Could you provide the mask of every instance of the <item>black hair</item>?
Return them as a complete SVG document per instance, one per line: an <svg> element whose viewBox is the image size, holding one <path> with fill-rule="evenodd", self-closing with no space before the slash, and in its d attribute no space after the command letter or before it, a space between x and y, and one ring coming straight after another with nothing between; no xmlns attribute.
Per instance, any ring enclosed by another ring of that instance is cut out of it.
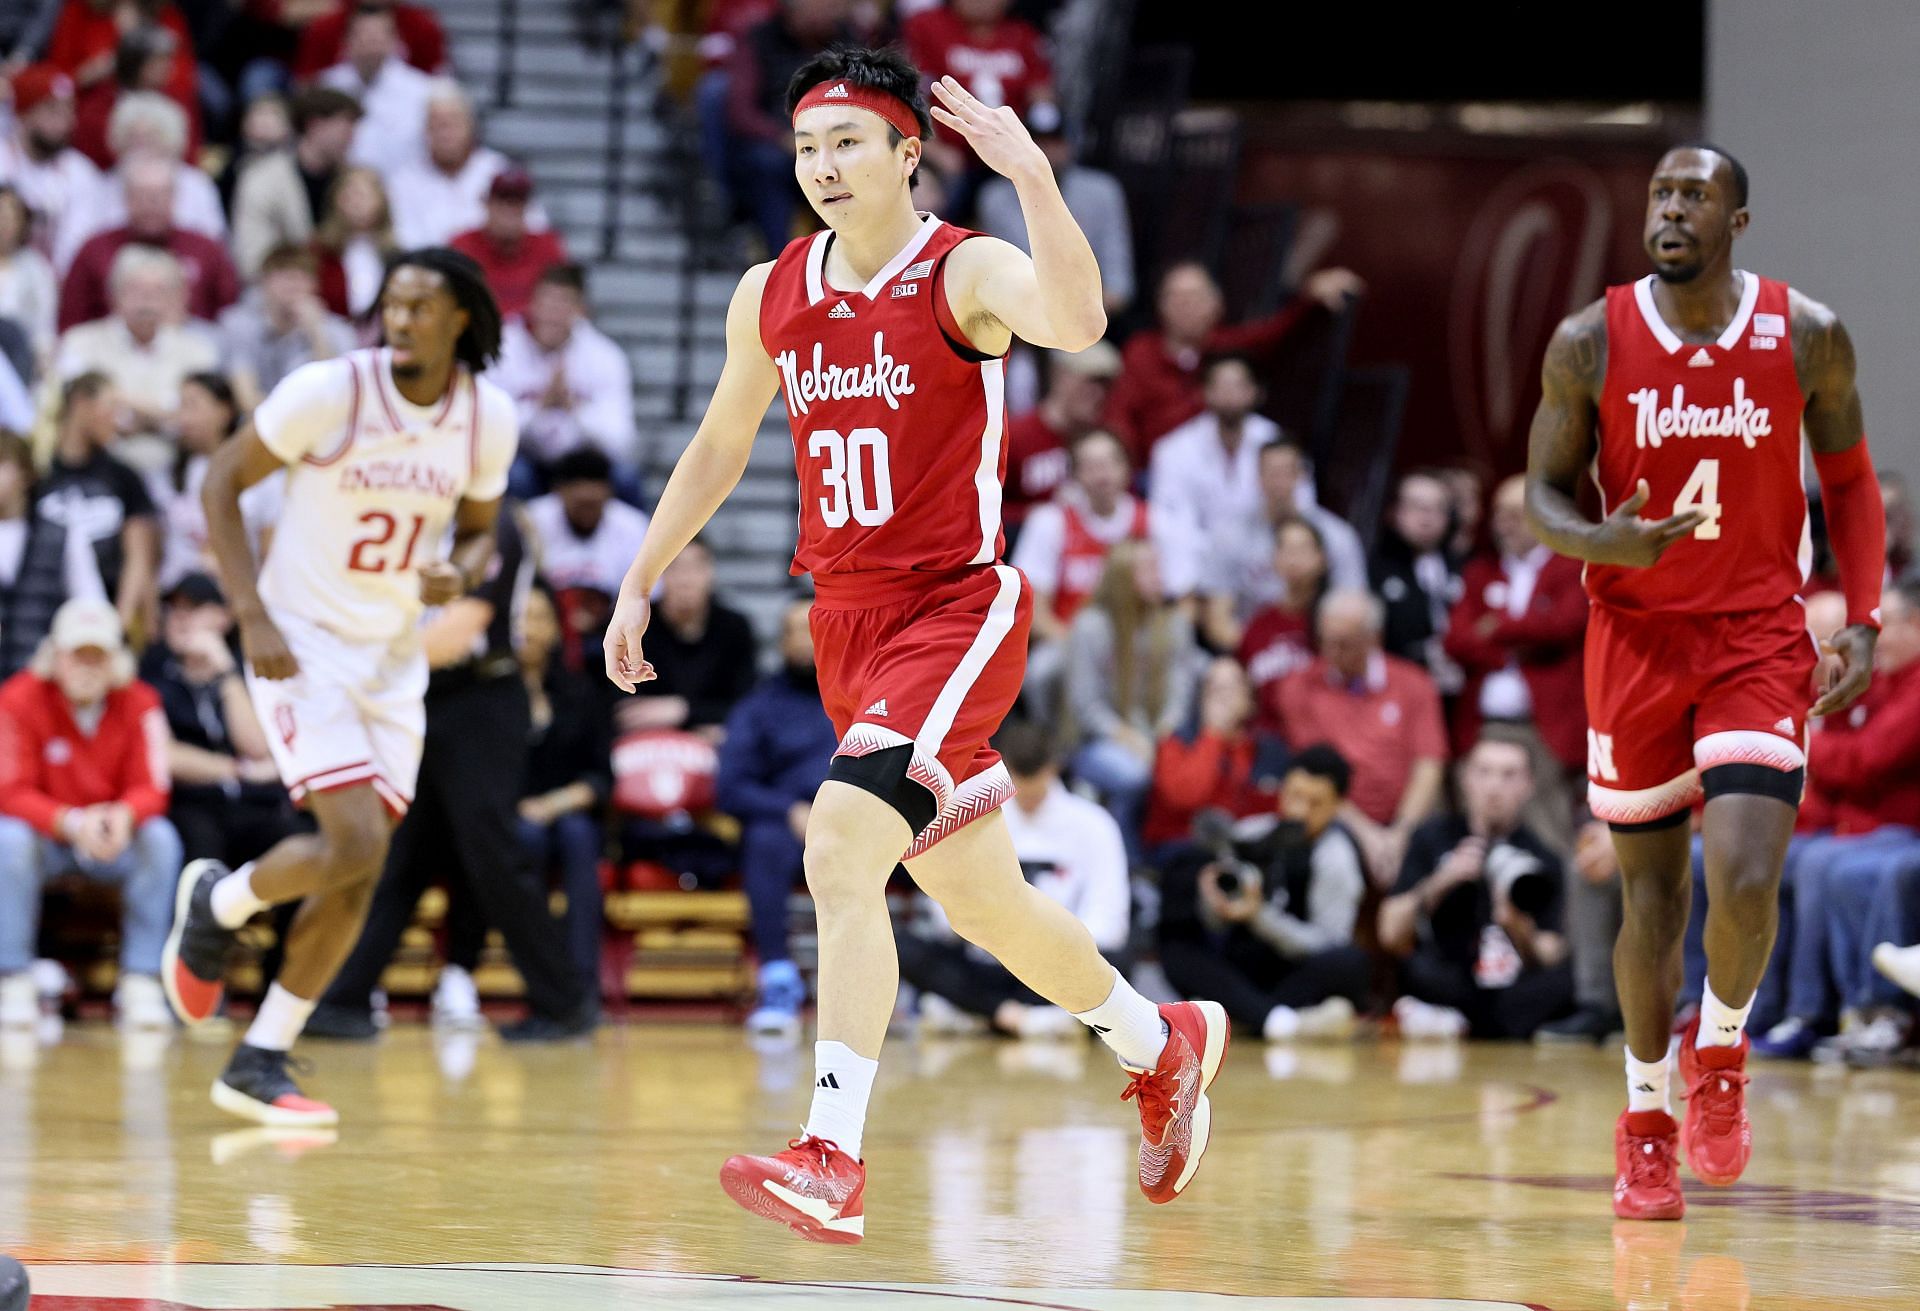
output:
<svg viewBox="0 0 1920 1311"><path fill-rule="evenodd" d="M141 71L149 61L162 55L177 53L178 42L173 33L165 28L144 22L130 30L122 37L114 52L115 81L123 88L132 89L137 86Z"/></svg>
<svg viewBox="0 0 1920 1311"><path fill-rule="evenodd" d="M557 262L547 267L537 279L537 285L550 285L569 289L585 297L587 289L586 271L583 265L575 262Z"/></svg>
<svg viewBox="0 0 1920 1311"><path fill-rule="evenodd" d="M1288 772L1298 771L1326 780L1332 784L1338 797L1345 798L1348 794L1352 773L1351 764L1332 746L1323 742L1309 746L1294 756L1288 765Z"/></svg>
<svg viewBox="0 0 1920 1311"><path fill-rule="evenodd" d="M1732 153L1719 145L1704 141L1690 141L1678 144L1668 151L1689 150L1716 155L1727 164L1732 176L1734 202L1737 208L1747 207L1749 196L1749 176L1746 168Z"/></svg>
<svg viewBox="0 0 1920 1311"><path fill-rule="evenodd" d="M238 431L243 415L234 390L227 376L217 372L204 371L188 374L182 380L182 386L193 384L204 390L226 409L228 417L221 439L231 438ZM186 491L187 472L193 456L182 443L177 446L172 473L172 479L175 491Z"/></svg>
<svg viewBox="0 0 1920 1311"><path fill-rule="evenodd" d="M590 444L584 444L564 454L554 461L549 471L548 482L551 487L557 488L568 483L597 482L611 484L613 471L611 459L603 450Z"/></svg>
<svg viewBox="0 0 1920 1311"><path fill-rule="evenodd" d="M786 111L789 121L808 90L828 80L844 81L855 87L883 92L904 102L914 115L922 140L932 137L933 126L921 72L897 45L874 48L848 44L836 44L805 62L790 79L786 97ZM897 146L903 138L897 130L889 126L888 147Z"/></svg>
<svg viewBox="0 0 1920 1311"><path fill-rule="evenodd" d="M992 738L994 747L1000 752L1010 773L1016 777L1034 777L1057 763L1049 733L1038 724L1026 719L1008 719Z"/></svg>
<svg viewBox="0 0 1920 1311"><path fill-rule="evenodd" d="M60 413L62 418L66 417L77 400L94 400L112 385L112 379L103 370L87 370L66 381L62 386Z"/></svg>
<svg viewBox="0 0 1920 1311"><path fill-rule="evenodd" d="M1305 464L1311 462L1304 445L1297 437L1284 434L1272 438L1262 445L1259 453L1260 457L1279 450L1293 451Z"/></svg>
<svg viewBox="0 0 1920 1311"><path fill-rule="evenodd" d="M1203 379L1210 379L1217 368L1230 364L1236 364L1245 369L1249 377L1257 386L1261 385L1261 372L1252 357L1242 352L1226 351L1209 355L1204 361L1202 373Z"/></svg>
<svg viewBox="0 0 1920 1311"><path fill-rule="evenodd" d="M499 356L502 330L502 314L479 264L468 256L446 247L430 246L401 252L390 259L371 312L377 316L389 283L400 268L415 267L440 275L459 307L467 313L468 323L455 345L455 357L475 374L484 371ZM380 344L386 344L382 330Z"/></svg>

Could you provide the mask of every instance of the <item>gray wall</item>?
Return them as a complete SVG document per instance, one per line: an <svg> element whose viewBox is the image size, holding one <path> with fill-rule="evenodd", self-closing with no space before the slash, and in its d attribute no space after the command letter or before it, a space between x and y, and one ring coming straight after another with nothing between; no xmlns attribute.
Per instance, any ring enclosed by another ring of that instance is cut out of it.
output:
<svg viewBox="0 0 1920 1311"><path fill-rule="evenodd" d="M1709 0L1706 120L1710 137L1738 154L1751 173L1753 222L1737 249L1740 266L1788 281L1838 310L1857 344L1861 395L1876 461L1899 469L1920 485L1920 363L1914 348L1920 321L1920 99L1914 72L1920 57L1920 2L1899 0Z"/></svg>

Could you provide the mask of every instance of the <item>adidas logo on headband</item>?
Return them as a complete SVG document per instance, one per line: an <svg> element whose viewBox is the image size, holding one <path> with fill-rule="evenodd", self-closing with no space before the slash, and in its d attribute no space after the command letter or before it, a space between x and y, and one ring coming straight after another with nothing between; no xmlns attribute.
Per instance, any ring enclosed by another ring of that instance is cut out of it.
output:
<svg viewBox="0 0 1920 1311"><path fill-rule="evenodd" d="M830 99L849 99L849 92L846 84L841 83L823 93L823 98Z"/></svg>

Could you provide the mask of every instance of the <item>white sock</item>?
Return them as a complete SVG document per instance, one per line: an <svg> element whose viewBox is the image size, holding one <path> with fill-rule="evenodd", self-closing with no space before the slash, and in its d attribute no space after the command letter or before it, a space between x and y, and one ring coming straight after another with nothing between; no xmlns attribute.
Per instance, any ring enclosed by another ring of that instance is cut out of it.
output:
<svg viewBox="0 0 1920 1311"><path fill-rule="evenodd" d="M1671 1114L1669 1095L1669 1060L1665 1057L1653 1062L1639 1061L1628 1047L1625 1060L1630 1112L1658 1111Z"/></svg>
<svg viewBox="0 0 1920 1311"><path fill-rule="evenodd" d="M816 1073L813 1100L803 1133L831 1142L856 1160L861 1160L865 1120L878 1061L860 1056L842 1042L818 1041L816 1045Z"/></svg>
<svg viewBox="0 0 1920 1311"><path fill-rule="evenodd" d="M250 862L218 881L211 894L211 904L216 921L223 927L236 930L257 914L269 908L270 903L260 900L253 892L249 881L254 865Z"/></svg>
<svg viewBox="0 0 1920 1311"><path fill-rule="evenodd" d="M1268 1041L1277 1041L1292 1038L1298 1035L1301 1025L1299 1014L1294 1008L1283 1006L1276 1006L1268 1013L1263 1025L1263 1037Z"/></svg>
<svg viewBox="0 0 1920 1311"><path fill-rule="evenodd" d="M1157 1065L1166 1043L1168 1030L1155 1004L1137 992L1116 969L1113 987L1105 1001L1092 1010L1075 1014L1075 1018L1095 1031L1126 1065L1135 1069L1152 1069Z"/></svg>
<svg viewBox="0 0 1920 1311"><path fill-rule="evenodd" d="M1696 1048L1709 1046L1734 1047L1740 1043L1753 1003L1752 996L1746 1005L1738 1008L1730 1007L1715 996L1710 984L1703 986L1703 998L1695 1044Z"/></svg>
<svg viewBox="0 0 1920 1311"><path fill-rule="evenodd" d="M293 995L276 983L269 988L243 1041L248 1046L276 1051L288 1051L301 1033L316 1004Z"/></svg>

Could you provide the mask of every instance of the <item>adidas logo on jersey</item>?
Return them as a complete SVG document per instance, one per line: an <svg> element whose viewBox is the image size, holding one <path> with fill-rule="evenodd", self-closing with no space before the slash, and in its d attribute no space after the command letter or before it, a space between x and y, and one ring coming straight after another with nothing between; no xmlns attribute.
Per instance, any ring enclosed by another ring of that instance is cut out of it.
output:
<svg viewBox="0 0 1920 1311"><path fill-rule="evenodd" d="M1689 359L1688 364L1689 368L1712 367L1715 362L1712 356L1706 348L1702 347Z"/></svg>
<svg viewBox="0 0 1920 1311"><path fill-rule="evenodd" d="M852 319L856 317L854 312L846 301L842 300L830 311L828 317L832 319Z"/></svg>
<svg viewBox="0 0 1920 1311"><path fill-rule="evenodd" d="M886 698L882 698L869 707L863 713L867 716L882 718L889 717Z"/></svg>
<svg viewBox="0 0 1920 1311"><path fill-rule="evenodd" d="M1773 726L1775 731L1790 737L1794 737L1794 725L1791 717L1784 717Z"/></svg>
<svg viewBox="0 0 1920 1311"><path fill-rule="evenodd" d="M840 83L823 93L823 99L838 99L843 100L851 97L846 83Z"/></svg>

